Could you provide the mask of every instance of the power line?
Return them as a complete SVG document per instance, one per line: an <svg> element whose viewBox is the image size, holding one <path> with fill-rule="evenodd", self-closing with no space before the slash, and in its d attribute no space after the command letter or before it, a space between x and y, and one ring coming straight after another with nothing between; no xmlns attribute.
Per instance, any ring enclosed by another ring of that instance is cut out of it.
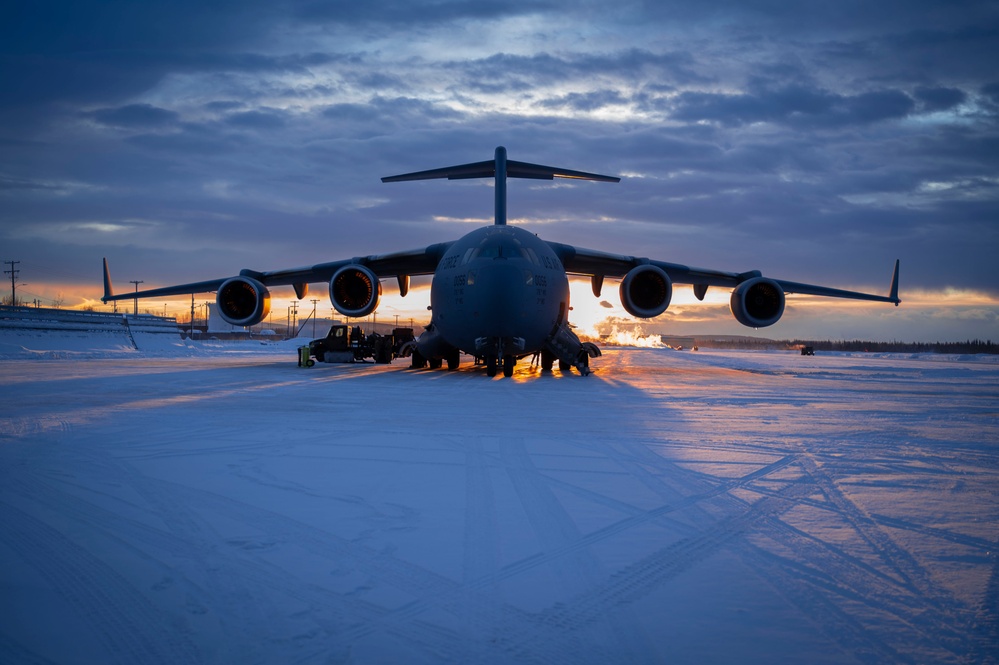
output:
<svg viewBox="0 0 999 665"><path fill-rule="evenodd" d="M21 262L19 261L14 261L4 261L4 263L11 266L11 270L5 270L4 273L11 275L11 287L12 289L11 306L17 306L16 291L16 278L20 271L15 269L15 266Z"/></svg>

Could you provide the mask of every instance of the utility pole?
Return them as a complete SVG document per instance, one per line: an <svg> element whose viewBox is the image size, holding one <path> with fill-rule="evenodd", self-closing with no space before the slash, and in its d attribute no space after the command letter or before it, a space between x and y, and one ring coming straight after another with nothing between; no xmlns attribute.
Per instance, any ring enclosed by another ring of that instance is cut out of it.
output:
<svg viewBox="0 0 999 665"><path fill-rule="evenodd" d="M191 308L190 339L193 340L194 338L194 332L195 310L195 297L193 293L191 295Z"/></svg>
<svg viewBox="0 0 999 665"><path fill-rule="evenodd" d="M312 299L313 305L314 305L313 310L312 316L313 322L313 338L317 337L316 336L316 323L317 307L318 299Z"/></svg>
<svg viewBox="0 0 999 665"><path fill-rule="evenodd" d="M137 295L138 289L138 285L145 282L141 280L130 280L129 283L135 284L135 291ZM137 303L138 299L137 296L133 299L134 305L133 314L137 317Z"/></svg>
<svg viewBox="0 0 999 665"><path fill-rule="evenodd" d="M15 269L15 266L21 262L19 261L14 261L4 261L4 263L11 266L11 270L5 270L4 272L11 275L11 285L12 291L11 306L17 306L16 293L16 278L20 271Z"/></svg>
<svg viewBox="0 0 999 665"><path fill-rule="evenodd" d="M296 338L297 336L297 323L298 301L294 301L291 306L291 311L292 321L291 328Z"/></svg>

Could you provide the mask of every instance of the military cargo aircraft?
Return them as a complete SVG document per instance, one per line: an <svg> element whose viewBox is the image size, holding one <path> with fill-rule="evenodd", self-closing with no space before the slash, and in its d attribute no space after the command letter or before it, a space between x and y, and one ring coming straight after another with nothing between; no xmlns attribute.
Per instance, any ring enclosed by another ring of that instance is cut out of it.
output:
<svg viewBox="0 0 999 665"><path fill-rule="evenodd" d="M491 378L502 368L504 376L512 376L517 359L539 355L542 369L551 370L556 360L563 371L574 367L581 375L589 374L589 359L601 355L595 344L581 341L569 324L569 275L589 276L594 296L600 296L604 278L620 279L620 299L625 310L634 317L653 318L665 312L671 301L673 284L691 284L696 297L702 301L709 286L731 288L730 306L733 316L743 325L757 329L777 323L784 311L786 293L898 303L898 263L897 259L887 297L765 277L757 270L740 273L690 267L642 257L620 255L544 240L529 231L507 224L507 178L553 179L566 178L618 183L617 177L509 160L505 148L497 147L491 160L381 178L384 183L443 178L452 180L491 177L495 182L495 219L492 225L474 230L457 240L433 244L420 249L350 258L299 268L263 272L245 269L235 276L114 296L106 259L104 263L104 301L215 292L220 316L234 326L251 326L261 322L270 312L269 287L292 285L299 300L307 295L309 283L327 283L332 306L346 317L365 317L377 308L382 291L380 279L395 278L402 296L408 293L411 275L431 275L431 321L410 349L413 367L458 368L462 351L482 360Z"/></svg>

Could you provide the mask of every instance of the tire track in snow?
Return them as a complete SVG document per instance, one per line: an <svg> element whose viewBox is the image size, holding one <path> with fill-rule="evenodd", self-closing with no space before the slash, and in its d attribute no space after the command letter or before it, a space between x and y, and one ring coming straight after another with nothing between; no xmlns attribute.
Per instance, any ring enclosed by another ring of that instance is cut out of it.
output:
<svg viewBox="0 0 999 665"><path fill-rule="evenodd" d="M543 551L562 549L565 553L560 559L555 573L561 580L563 589L570 591L580 587L589 588L596 587L607 575L588 547L576 546L583 538L571 517L552 491L547 479L535 468L522 439L503 439L500 444L501 458L512 484ZM639 655L653 652L649 640L642 630L642 623L635 617L616 613L604 615L601 623L596 629L602 632L600 641L609 643L611 652L604 655L609 659L619 659L625 662L639 662ZM590 658L602 658L598 650L590 654ZM536 636L542 636L535 630Z"/></svg>
<svg viewBox="0 0 999 665"><path fill-rule="evenodd" d="M48 659L23 646L20 642L0 630L0 662L9 663L15 663L18 665L59 665L56 662Z"/></svg>
<svg viewBox="0 0 999 665"><path fill-rule="evenodd" d="M714 487L697 494L691 495L675 502L664 504L654 509L643 511L585 535L576 541L564 544L532 557L505 566L495 575L475 581L475 586L491 583L514 576L532 568L561 558L583 548L588 548L617 534L658 519L669 514L687 509L707 500L727 493L784 468L794 462L795 456L789 455L739 478L722 482ZM718 518L711 517L712 522Z"/></svg>
<svg viewBox="0 0 999 665"><path fill-rule="evenodd" d="M820 468L813 458L807 454L802 456L802 465L840 515L880 558L887 567L889 572L897 577L908 591L909 599L917 598L926 599L921 604L918 614L909 612L903 618L918 627L918 634L925 635L924 631L932 633L943 649L957 656L979 656L980 646L969 639L968 622L968 612L949 590L935 582L928 571L914 559L911 553L901 547L863 510L843 493L832 476Z"/></svg>
<svg viewBox="0 0 999 665"><path fill-rule="evenodd" d="M347 626L337 637L348 645L383 630L422 642L427 650L436 653L450 653L454 648L455 638L452 632L447 640L431 641L432 631L418 630L420 616L435 606L460 619L470 603L488 607L493 605L493 597L480 593L478 585L463 585L424 568L397 558L385 552L375 550L260 507L250 505L210 492L148 477L147 482L159 486L179 500L267 532L270 537L294 542L296 546L334 562L336 566L356 571L413 596L417 599L396 609L383 608L368 620ZM504 650L522 662L556 663L581 662L587 651L568 639L541 645L538 649L528 652L521 649L518 643L502 637L535 630L535 616L504 604L497 609L500 638L489 642L492 648Z"/></svg>
<svg viewBox="0 0 999 665"><path fill-rule="evenodd" d="M696 535L671 544L618 571L602 584L563 603L558 604L543 613L541 621L547 628L575 632L584 630L607 613L619 611L621 607L642 598L738 539L744 537L757 522L790 510L795 504L793 494L801 489L793 486L784 499L771 498L763 499L751 505L740 514L718 521Z"/></svg>
<svg viewBox="0 0 999 665"><path fill-rule="evenodd" d="M465 474L465 497L463 583L495 573L499 554L499 546L492 481L490 475L490 466L483 450L482 438L473 438L464 443L466 461ZM462 644L465 652L461 660L465 662L474 662L482 659L475 646L487 644L492 637L491 633L498 620L496 609L502 602L498 585L481 588L486 600L492 598L491 602L476 602L476 598L466 593L462 601L466 608Z"/></svg>
<svg viewBox="0 0 999 665"><path fill-rule="evenodd" d="M30 416L0 418L0 435L17 439L32 437L55 431L66 431L72 428L115 418L119 415L132 412L157 411L161 409L190 404L197 404L205 400L223 400L238 395L244 395L256 392L276 390L309 383L308 378L282 382L251 384L241 382L234 388L221 388L209 390L202 388L185 391L178 390L173 396L139 398L117 403L102 403L98 406L71 409L59 408L57 414L34 414Z"/></svg>
<svg viewBox="0 0 999 665"><path fill-rule="evenodd" d="M689 507L700 519L716 525L705 531L675 523L681 532L690 534L685 540L671 546L676 551L665 550L645 560L645 565L622 570L618 575L631 581L621 583L628 588L614 589L609 593L626 595L629 588L640 597L654 579L662 583L696 564L698 555L708 556L721 547L731 544L737 535L755 536L762 534L788 545L788 539L780 536L788 527L778 518L781 514L802 503L816 503L807 497L817 492L817 487L807 475L801 480L786 484L782 489L761 491L755 482L786 468L798 458L793 453L747 475L734 485L730 480L718 483L716 477L684 469L661 459L658 465L669 464L675 472L668 475L672 482L687 477L687 488L697 488L703 493L716 497L729 513L745 512L745 503L729 492L737 487L760 491L772 501L793 501L780 510L760 514L747 525L745 515L727 518L729 526L742 523L744 528L719 532L719 518L703 511L699 501ZM805 616L812 617L821 613L820 624L837 627L826 632L848 652L862 645L863 649L893 658L895 651L875 638L870 637L848 614L823 597L823 606L813 612L810 606L799 606ZM782 589L793 589L816 582L805 575L795 573L793 565L785 561L785 567L769 566L767 577ZM745 540L745 546L734 548L741 557L752 562L760 550ZM660 557L665 558L670 565L658 567L655 560ZM593 609L610 600L605 597L595 601ZM703 488L710 485L712 480L717 481L706 493Z"/></svg>
<svg viewBox="0 0 999 665"><path fill-rule="evenodd" d="M83 621L88 624L114 660L125 664L140 663L198 663L201 659L195 647L183 636L170 631L163 621L163 615L137 590L112 568L50 526L7 503L0 503L0 538L27 563L37 570Z"/></svg>
<svg viewBox="0 0 999 665"><path fill-rule="evenodd" d="M987 665L993 665L999 662L999 542L994 542L990 552L992 566L989 579L986 586L981 605L978 612L980 625L980 633L986 646L982 662Z"/></svg>
<svg viewBox="0 0 999 665"><path fill-rule="evenodd" d="M886 663L915 663L912 659L901 654L869 630L868 626L831 600L820 584L810 583L789 573L788 562L768 551L758 548L751 548L741 553L743 561L765 579L784 597L794 605L810 620L817 630L826 635L848 655L862 663L873 665L882 665Z"/></svg>
<svg viewBox="0 0 999 665"><path fill-rule="evenodd" d="M81 524L88 524L116 539L127 533L127 545L146 558L156 559L166 554L175 562L196 562L195 567L185 566L187 574L210 575L220 570L228 571L223 578L217 578L204 589L191 579L180 577L196 595L187 602L196 613L212 612L227 617L230 613L227 601L212 609L220 599L245 588L264 589L296 599L313 608L308 617L319 623L331 640L337 642L360 624L382 620L389 611L356 597L303 581L283 568L257 558L239 556L237 551L215 551L209 569L204 561L206 551L200 535L177 530L165 531L69 495L48 484L44 478L23 478L13 489L20 495ZM454 646L460 642L457 633L421 622L400 626L396 632L406 637L410 649L421 649L430 656L439 657L443 654L450 661L461 660ZM227 632L225 641L230 644L243 641L244 649L257 649L240 657L214 653L211 660L218 662L251 662L262 656L259 643L261 635L234 635ZM174 501L170 509L174 511L190 511L183 502ZM185 571L164 564L174 576L182 576ZM53 499L60 495L67 497L62 502ZM439 640L427 639L433 635L441 635ZM253 626L274 624L247 624Z"/></svg>

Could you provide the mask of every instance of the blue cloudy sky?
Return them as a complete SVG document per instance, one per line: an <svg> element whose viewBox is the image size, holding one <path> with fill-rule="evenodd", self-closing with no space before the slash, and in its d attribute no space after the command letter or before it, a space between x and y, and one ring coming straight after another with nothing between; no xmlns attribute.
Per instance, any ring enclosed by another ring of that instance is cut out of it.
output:
<svg viewBox="0 0 999 665"><path fill-rule="evenodd" d="M457 237L492 218L492 195L488 181L381 184L380 176L491 158L495 146L506 145L510 158L623 176L620 184L510 182L510 217L548 240L735 272L757 268L774 277L885 293L894 258L902 260L902 307L796 299L767 335L923 340L999 337L999 2L901 0L817 2L738 1L484 2L477 0L326 2L299 0L99 1L5 3L0 15L0 255L19 262L20 296L75 305L100 296L100 258L107 255L120 291L133 279L155 286L417 247ZM687 287L677 287L676 305L648 327L665 332L753 332L734 324L722 292L694 308ZM426 309L425 289L401 301L387 282L384 316ZM605 288L605 309L575 296L575 308L618 317L614 288ZM275 311L293 294L280 290Z"/></svg>

